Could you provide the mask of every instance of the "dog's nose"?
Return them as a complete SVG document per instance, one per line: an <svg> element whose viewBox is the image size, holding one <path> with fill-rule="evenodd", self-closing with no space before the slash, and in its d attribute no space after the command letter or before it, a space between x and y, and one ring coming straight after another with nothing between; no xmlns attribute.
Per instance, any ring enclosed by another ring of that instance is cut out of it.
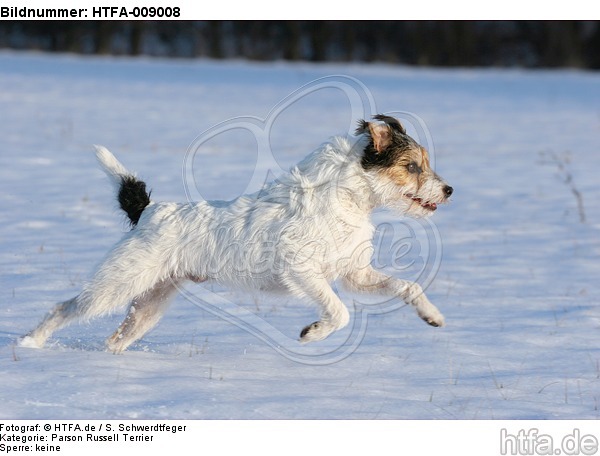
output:
<svg viewBox="0 0 600 456"><path fill-rule="evenodd" d="M450 197L453 193L453 188L450 186L446 185L443 190L446 197Z"/></svg>

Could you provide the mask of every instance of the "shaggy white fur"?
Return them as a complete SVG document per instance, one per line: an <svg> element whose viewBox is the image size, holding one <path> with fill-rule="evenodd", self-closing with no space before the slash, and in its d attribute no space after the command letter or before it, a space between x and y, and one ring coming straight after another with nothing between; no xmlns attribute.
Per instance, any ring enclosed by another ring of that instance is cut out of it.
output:
<svg viewBox="0 0 600 456"><path fill-rule="evenodd" d="M393 132L387 124L371 124L368 130L359 136L337 137L324 144L281 177L254 194L242 196L232 201L208 201L189 203L151 202L143 211L136 226L109 252L94 275L78 296L57 305L35 329L19 341L22 346L41 347L52 333L76 319L86 320L129 307L125 320L107 342L107 349L120 353L155 325L166 310L179 284L187 280L199 282L210 280L232 287L284 292L308 298L320 305L320 320L302 329L300 342L320 341L349 322L349 311L329 284L338 278L352 290L397 296L414 307L420 317L433 326L443 326L444 318L435 306L429 302L419 285L384 275L371 267L373 226L370 220L370 211L379 206L392 207L412 216L426 216L433 212L437 203L445 202L452 190L423 162L417 177L414 166L406 173L390 173L391 166L401 167L396 159L383 166L365 167L362 160L374 136ZM96 147L97 158L109 177L118 195L124 177L132 176L106 148ZM374 153L402 153L385 150L390 144L379 144L376 140Z"/></svg>

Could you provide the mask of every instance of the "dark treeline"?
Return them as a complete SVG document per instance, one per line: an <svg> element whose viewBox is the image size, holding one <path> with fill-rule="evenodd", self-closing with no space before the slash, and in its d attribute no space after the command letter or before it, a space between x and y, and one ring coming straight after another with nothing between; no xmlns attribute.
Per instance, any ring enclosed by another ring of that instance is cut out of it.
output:
<svg viewBox="0 0 600 456"><path fill-rule="evenodd" d="M166 22L142 21L131 22L43 21L1 21L0 26L0 48L23 49L91 54L169 56L178 57L243 58L257 60L287 60L385 62L412 65L445 66L496 66L600 68L600 24L595 21L228 21Z"/></svg>

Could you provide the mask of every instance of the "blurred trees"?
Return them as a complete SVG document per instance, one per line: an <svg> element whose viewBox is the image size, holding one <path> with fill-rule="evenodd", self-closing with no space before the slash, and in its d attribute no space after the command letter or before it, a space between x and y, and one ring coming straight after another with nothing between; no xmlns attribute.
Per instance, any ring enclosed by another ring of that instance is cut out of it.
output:
<svg viewBox="0 0 600 456"><path fill-rule="evenodd" d="M495 66L600 68L600 23L593 21L198 21L194 22L150 21L118 22L102 21L0 21L0 48L25 49L92 54L139 55L178 57L242 58L264 60L343 61L383 62L413 65L444 66Z"/></svg>

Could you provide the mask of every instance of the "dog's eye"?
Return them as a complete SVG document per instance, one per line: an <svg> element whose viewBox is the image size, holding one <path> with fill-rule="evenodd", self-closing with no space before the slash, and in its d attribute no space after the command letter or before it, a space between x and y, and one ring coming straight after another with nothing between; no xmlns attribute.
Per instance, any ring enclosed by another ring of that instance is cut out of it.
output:
<svg viewBox="0 0 600 456"><path fill-rule="evenodd" d="M414 174L420 174L421 172L421 168L414 162L412 162L407 165L407 169L409 173Z"/></svg>

